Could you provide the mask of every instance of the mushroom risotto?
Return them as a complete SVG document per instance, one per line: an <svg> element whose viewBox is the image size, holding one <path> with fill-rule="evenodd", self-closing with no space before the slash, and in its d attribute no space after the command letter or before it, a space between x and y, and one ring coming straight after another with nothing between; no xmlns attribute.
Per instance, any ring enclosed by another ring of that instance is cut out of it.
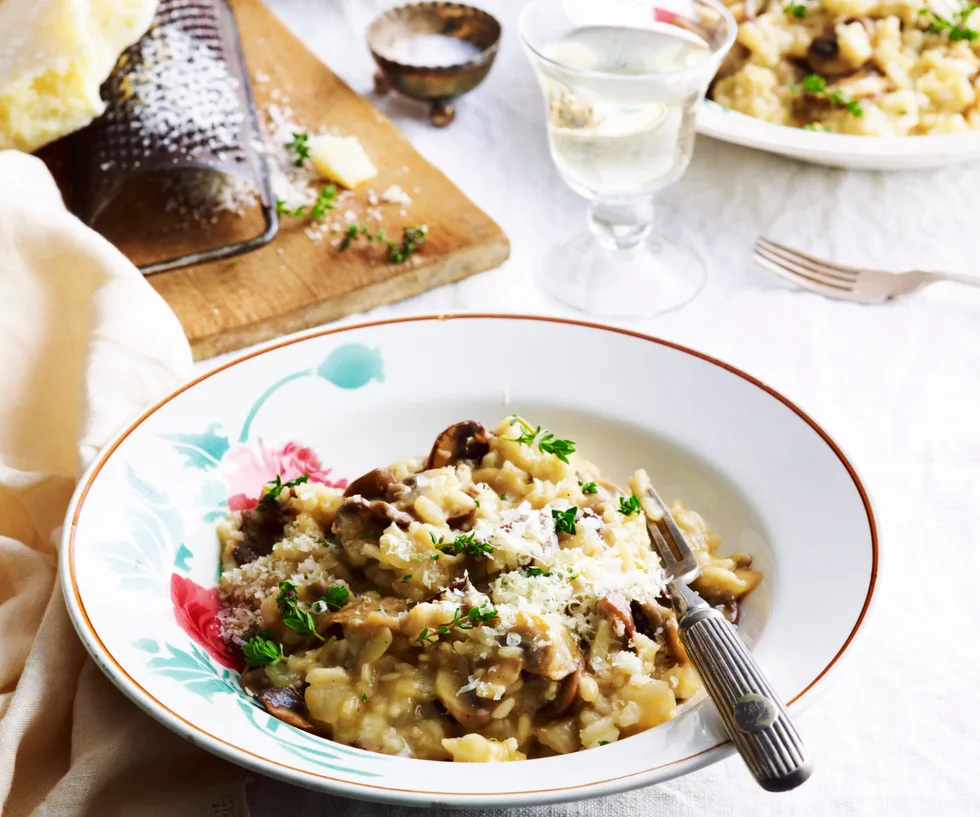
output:
<svg viewBox="0 0 980 817"><path fill-rule="evenodd" d="M724 0L739 22L737 38L708 95L723 106L777 124L846 134L893 136L951 133L980 129L980 106L978 102L980 56L980 6L961 0L896 0Z"/></svg>
<svg viewBox="0 0 980 817"><path fill-rule="evenodd" d="M219 587L226 607L220 615L225 637L247 662L241 684L274 715L299 728L363 749L409 757L463 761L505 761L567 753L616 741L663 723L702 687L678 639L675 617L664 597L665 575L651 544L637 496L603 480L595 467L577 455L574 444L513 416L491 433L474 421L457 423L440 434L426 459L403 460L363 475L342 491L301 478L266 485L255 509L232 513L219 527L224 565ZM716 556L719 539L696 513L675 502L670 512L689 537L703 568L694 588L736 622L741 601L762 579L747 555ZM639 493L647 477L641 470L631 479L631 490Z"/></svg>

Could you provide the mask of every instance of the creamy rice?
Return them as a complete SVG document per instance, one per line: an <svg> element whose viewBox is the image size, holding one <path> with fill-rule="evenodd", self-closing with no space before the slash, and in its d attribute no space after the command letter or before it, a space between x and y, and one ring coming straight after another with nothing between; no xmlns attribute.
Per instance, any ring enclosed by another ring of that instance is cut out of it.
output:
<svg viewBox="0 0 980 817"><path fill-rule="evenodd" d="M974 5L953 0L809 0L725 0L739 23L737 40L708 95L724 107L776 124L840 133L879 136L898 136L964 132L980 128L978 97L980 62L980 9Z"/></svg>
<svg viewBox="0 0 980 817"><path fill-rule="evenodd" d="M219 527L224 559L220 588L227 607L220 617L229 643L257 658L243 676L243 685L277 716L305 730L369 750L410 757L464 761L505 761L567 753L619 740L665 722L700 691L701 683L678 641L675 616L664 599L665 576L631 496L602 479L596 468L561 443L512 417L490 434L476 423L460 423L441 434L428 460L405 460L367 474L344 492L311 482L278 488L253 510L231 514ZM700 516L676 502L670 512L688 536L704 569L695 589L737 619L738 602L762 580L747 555L717 556L719 540Z"/></svg>

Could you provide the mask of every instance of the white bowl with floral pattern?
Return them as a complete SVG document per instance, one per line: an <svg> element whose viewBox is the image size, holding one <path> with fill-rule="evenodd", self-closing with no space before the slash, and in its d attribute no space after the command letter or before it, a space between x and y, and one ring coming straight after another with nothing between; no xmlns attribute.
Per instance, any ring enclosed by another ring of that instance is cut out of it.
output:
<svg viewBox="0 0 980 817"><path fill-rule="evenodd" d="M577 441L580 450L617 482L638 467L646 467L664 494L679 497L707 517L726 540L721 550L749 552L766 577L744 606L742 632L775 685L795 710L809 699L854 640L871 602L877 570L877 541L870 499L851 465L833 441L802 410L744 373L685 348L622 330L548 318L467 315L408 319L323 330L257 350L191 382L141 415L104 449L79 484L67 515L61 556L62 581L70 612L81 638L100 667L136 704L179 734L228 760L299 785L365 799L426 806L501 807L585 798L656 783L718 761L733 752L715 710L705 701L659 727L610 745L568 755L503 764L451 764L370 753L308 734L272 717L239 688L237 661L221 641L217 625L219 552L214 522L278 474L286 480L307 472L312 480L339 485L382 463L427 452L436 432L462 418L494 423L515 410Z"/></svg>

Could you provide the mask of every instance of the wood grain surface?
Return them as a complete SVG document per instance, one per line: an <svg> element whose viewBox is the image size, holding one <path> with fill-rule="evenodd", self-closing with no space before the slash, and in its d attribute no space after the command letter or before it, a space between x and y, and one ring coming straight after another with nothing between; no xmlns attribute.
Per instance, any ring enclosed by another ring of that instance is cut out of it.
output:
<svg viewBox="0 0 980 817"><path fill-rule="evenodd" d="M190 341L196 360L204 359L417 294L502 264L509 254L509 242L499 227L415 151L405 136L366 99L353 91L286 29L259 0L233 0L234 7L259 109L277 101L293 109L292 120L312 132L327 129L357 137L378 169L378 177L359 188L342 207L362 220L368 207L368 188L379 193L397 184L412 196L411 205L379 205L386 235L397 238L405 225L427 224L429 240L417 255L399 266L388 263L382 246L361 241L341 254L332 235L316 243L306 234L306 221L284 217L278 235L268 246L237 258L150 276L148 280L174 309ZM145 179L132 185L94 225L137 264L208 246L230 243L261 231L261 215L257 209L242 216L223 213L212 223L160 216L165 204L157 179Z"/></svg>

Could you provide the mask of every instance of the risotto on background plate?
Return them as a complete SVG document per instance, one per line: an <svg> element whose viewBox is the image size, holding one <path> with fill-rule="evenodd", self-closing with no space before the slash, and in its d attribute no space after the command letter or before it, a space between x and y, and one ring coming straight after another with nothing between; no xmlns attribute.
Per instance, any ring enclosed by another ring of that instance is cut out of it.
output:
<svg viewBox="0 0 980 817"><path fill-rule="evenodd" d="M710 98L724 107L770 123L825 132L870 136L903 136L962 133L980 129L977 76L980 67L980 8L971 2L906 0L736 0L727 3L739 24L737 40L709 92Z"/></svg>

